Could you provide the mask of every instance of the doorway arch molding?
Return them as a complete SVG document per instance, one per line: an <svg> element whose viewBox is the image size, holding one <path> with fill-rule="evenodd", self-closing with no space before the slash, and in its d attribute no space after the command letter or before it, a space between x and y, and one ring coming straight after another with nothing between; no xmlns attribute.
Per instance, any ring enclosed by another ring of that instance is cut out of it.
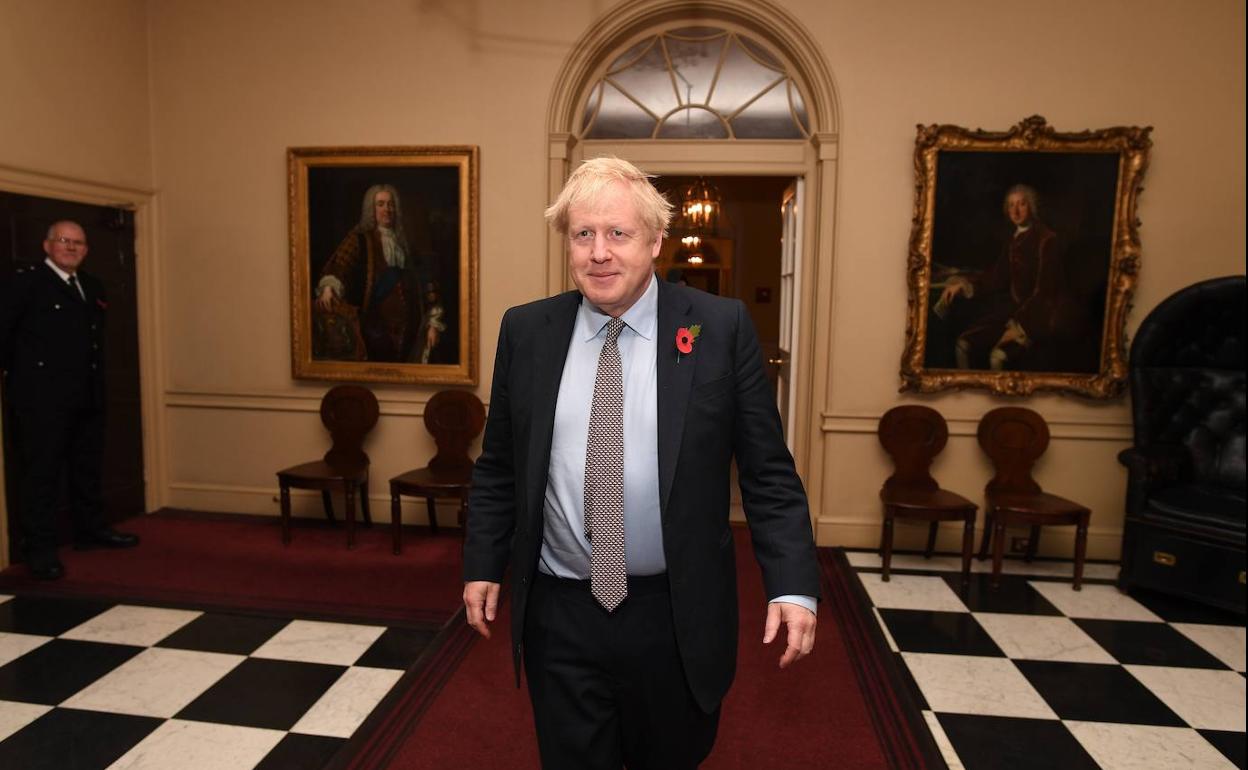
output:
<svg viewBox="0 0 1248 770"><path fill-rule="evenodd" d="M827 403L831 359L830 335L815 332L832 324L836 194L840 115L837 89L821 48L799 19L772 0L626 0L593 23L573 46L554 81L547 114L548 157L546 201L554 200L572 168L585 158L609 153L630 159L653 173L787 176L804 180L798 301L793 358L793 454L799 472L805 481L816 532L820 531L824 476L823 405ZM810 122L810 138L799 140L580 140L577 125L588 89L613 57L643 36L679 26L723 26L757 38L784 61L804 97ZM547 294L555 294L572 286L566 271L563 240L547 230Z"/></svg>

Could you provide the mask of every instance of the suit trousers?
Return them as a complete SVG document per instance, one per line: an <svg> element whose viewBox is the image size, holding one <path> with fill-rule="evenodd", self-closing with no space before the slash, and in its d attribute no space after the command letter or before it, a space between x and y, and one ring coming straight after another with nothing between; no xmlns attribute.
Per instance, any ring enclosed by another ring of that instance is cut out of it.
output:
<svg viewBox="0 0 1248 770"><path fill-rule="evenodd" d="M629 596L610 614L591 595L589 582L552 577L538 572L532 587L524 637L524 660L543 767L547 770L647 770L694 768L710 753L717 732L719 709L709 714L702 711L690 693L676 643L667 576L629 577Z"/></svg>
<svg viewBox="0 0 1248 770"><path fill-rule="evenodd" d="M57 546L56 506L62 470L66 473L75 535L84 536L103 525L101 477L105 430L105 411L96 407L72 407L60 406L37 408L19 406L10 412L15 416L17 447L23 470L23 477L19 486L20 514L26 554L53 553Z"/></svg>

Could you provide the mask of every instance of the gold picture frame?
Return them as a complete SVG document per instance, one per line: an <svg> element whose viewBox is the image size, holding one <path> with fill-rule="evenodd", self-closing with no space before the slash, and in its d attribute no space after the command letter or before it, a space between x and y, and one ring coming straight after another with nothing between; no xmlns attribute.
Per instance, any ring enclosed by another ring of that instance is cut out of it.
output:
<svg viewBox="0 0 1248 770"><path fill-rule="evenodd" d="M291 296L292 376L298 379L420 384L476 385L478 380L478 147L464 146L300 147L287 150Z"/></svg>
<svg viewBox="0 0 1248 770"><path fill-rule="evenodd" d="M928 392L979 387L1001 395L1028 395L1040 390L1065 392L1096 399L1118 398L1124 391L1126 372L1125 322L1140 265L1140 239L1136 208L1151 145L1151 127L1117 127L1073 133L1058 133L1039 115L1028 117L1007 131L972 130L952 125L918 125L915 152L916 191L907 271L908 311L900 391Z"/></svg>

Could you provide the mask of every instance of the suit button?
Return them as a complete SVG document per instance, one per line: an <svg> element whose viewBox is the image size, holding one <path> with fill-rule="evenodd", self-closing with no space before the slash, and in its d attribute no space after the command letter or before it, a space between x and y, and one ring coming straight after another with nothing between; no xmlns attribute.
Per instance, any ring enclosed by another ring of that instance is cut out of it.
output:
<svg viewBox="0 0 1248 770"><path fill-rule="evenodd" d="M37 367L44 367L44 365L45 365L43 361L38 361L37 363Z"/></svg>
<svg viewBox="0 0 1248 770"><path fill-rule="evenodd" d="M56 304L54 304L54 309L59 310L61 307L62 306L58 303Z"/></svg>
<svg viewBox="0 0 1248 770"><path fill-rule="evenodd" d="M92 346L92 347L94 350L98 350L99 346L97 343L93 343Z"/></svg>
<svg viewBox="0 0 1248 770"><path fill-rule="evenodd" d="M98 368L97 364L93 363L91 365L92 370L96 370Z"/></svg>
<svg viewBox="0 0 1248 770"><path fill-rule="evenodd" d="M94 331L97 329L97 325L96 324L92 324L91 326L91 330Z"/></svg>

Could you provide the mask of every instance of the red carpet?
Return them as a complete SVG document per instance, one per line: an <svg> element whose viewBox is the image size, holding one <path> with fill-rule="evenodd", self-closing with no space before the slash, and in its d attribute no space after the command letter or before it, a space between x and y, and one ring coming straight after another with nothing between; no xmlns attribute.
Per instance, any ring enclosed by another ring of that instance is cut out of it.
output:
<svg viewBox="0 0 1248 770"><path fill-rule="evenodd" d="M877 768L926 766L915 756L917 740L903 733L911 724L878 719L859 686L861 658L847 647L843 633L847 612L862 614L862 609L849 604L840 589L822 603L815 654L783 672L777 668L781 641L765 648L761 643L765 606L759 571L750 553L747 531L737 529L742 623L737 679L725 702L716 747L703 767L709 770L800 770L804 768ZM508 615L504 612L495 624L497 630L493 640L473 640L461 664L403 742L387 753L392 768L482 768L535 769L540 766L527 694L514 688L507 638ZM869 675L879 674L873 663Z"/></svg>
<svg viewBox="0 0 1248 770"><path fill-rule="evenodd" d="M462 586L460 571L462 541L455 531L432 537L425 529L406 532L404 553L392 555L389 527L357 528L356 546L348 551L344 530L322 521L295 521L291 545L283 547L277 518L169 512L126 519L117 528L140 535L141 543L133 550L60 551L67 577L53 583L31 580L22 564L0 572L0 588L19 588L47 593L92 595L158 602L181 602L234 608L275 609L293 612L394 621L443 622L461 606Z"/></svg>

